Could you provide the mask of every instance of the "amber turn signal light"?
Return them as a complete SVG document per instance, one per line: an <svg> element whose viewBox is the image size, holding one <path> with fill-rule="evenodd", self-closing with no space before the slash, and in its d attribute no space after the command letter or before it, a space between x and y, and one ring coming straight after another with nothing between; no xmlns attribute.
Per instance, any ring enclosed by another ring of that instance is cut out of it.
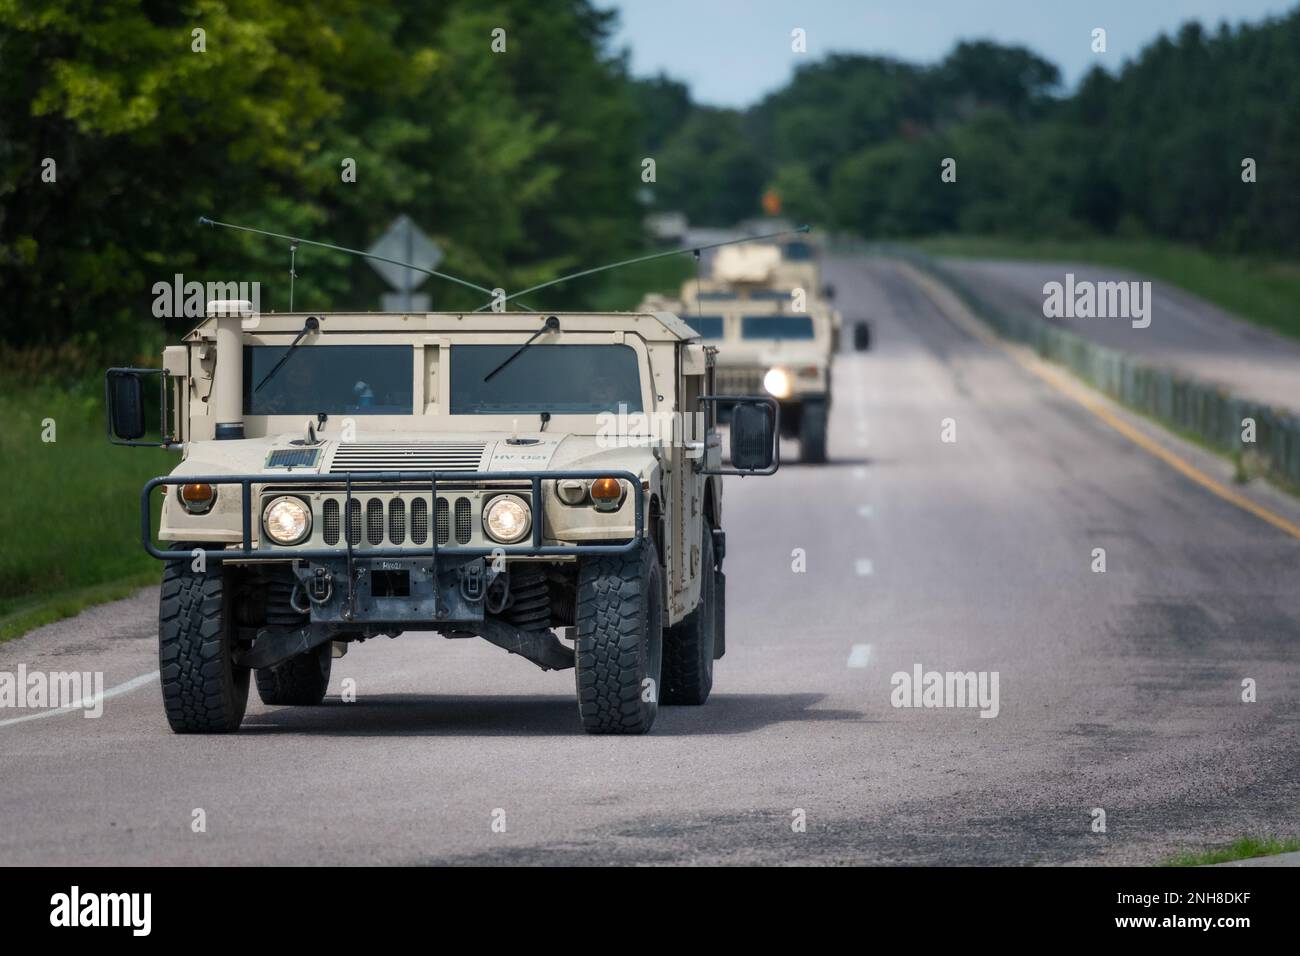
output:
<svg viewBox="0 0 1300 956"><path fill-rule="evenodd" d="M205 483L188 483L180 486L178 490L178 497L185 508L192 513L204 513L212 507L216 496L213 486Z"/></svg>
<svg viewBox="0 0 1300 956"><path fill-rule="evenodd" d="M622 495L622 488L618 479L610 477L605 477L594 480L590 488L590 493L593 499L603 502L617 501Z"/></svg>

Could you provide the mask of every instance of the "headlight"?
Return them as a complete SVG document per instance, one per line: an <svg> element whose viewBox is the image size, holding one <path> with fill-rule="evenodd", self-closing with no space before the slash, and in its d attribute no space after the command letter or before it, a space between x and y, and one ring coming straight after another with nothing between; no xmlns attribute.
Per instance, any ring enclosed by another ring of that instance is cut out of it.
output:
<svg viewBox="0 0 1300 956"><path fill-rule="evenodd" d="M486 532L492 539L501 543L513 543L527 535L531 527L531 513L528 504L517 495L499 495L491 500L484 513L483 522Z"/></svg>
<svg viewBox="0 0 1300 956"><path fill-rule="evenodd" d="M768 370L764 377L763 384L766 391L777 399L788 399L792 393L792 381L788 372L781 368L773 368Z"/></svg>
<svg viewBox="0 0 1300 956"><path fill-rule="evenodd" d="M269 538L278 545L293 545L299 543L309 535L311 528L311 513L307 506L299 499L291 497L280 497L269 503L263 512L263 526Z"/></svg>

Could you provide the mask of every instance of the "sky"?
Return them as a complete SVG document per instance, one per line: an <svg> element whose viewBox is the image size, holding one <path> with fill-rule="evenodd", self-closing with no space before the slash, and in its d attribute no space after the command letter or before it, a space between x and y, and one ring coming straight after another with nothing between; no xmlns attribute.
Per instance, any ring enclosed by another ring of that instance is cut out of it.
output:
<svg viewBox="0 0 1300 956"><path fill-rule="evenodd" d="M1221 20L1254 22L1295 9L1300 0L596 0L597 6L619 10L621 23L612 45L630 49L632 74L642 76L663 72L690 85L696 102L724 106L746 107L787 82L796 64L834 52L876 53L923 64L940 59L961 39L991 39L1004 44L1026 46L1059 66L1068 88L1096 63L1115 70L1162 32L1172 33L1186 20L1197 19L1213 30ZM1099 26L1106 30L1107 53L1092 53L1092 31ZM796 27L806 31L807 53L792 53L791 33Z"/></svg>

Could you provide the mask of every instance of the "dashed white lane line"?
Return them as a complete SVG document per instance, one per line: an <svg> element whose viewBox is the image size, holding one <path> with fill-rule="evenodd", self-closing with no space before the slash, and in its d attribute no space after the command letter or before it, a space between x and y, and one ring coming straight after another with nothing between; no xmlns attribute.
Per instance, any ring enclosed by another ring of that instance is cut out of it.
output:
<svg viewBox="0 0 1300 956"><path fill-rule="evenodd" d="M862 480L866 478L867 474L867 468L858 467L853 470L852 475L854 479Z"/></svg>
<svg viewBox="0 0 1300 956"><path fill-rule="evenodd" d="M863 518L871 518L874 513L872 505L861 505L858 509L859 516Z"/></svg>
<svg viewBox="0 0 1300 956"><path fill-rule="evenodd" d="M863 643L865 644L856 644L852 646L847 665L850 668L866 668L870 661L872 645Z"/></svg>
<svg viewBox="0 0 1300 956"><path fill-rule="evenodd" d="M94 695L61 707L41 711L0 721L0 727L58 715L91 709L95 701ZM99 699L101 701L128 693L158 679L160 673L156 671L139 676L103 692Z"/></svg>
<svg viewBox="0 0 1300 956"><path fill-rule="evenodd" d="M856 573L860 576L869 576L873 574L873 563L868 559L858 559L856 562Z"/></svg>

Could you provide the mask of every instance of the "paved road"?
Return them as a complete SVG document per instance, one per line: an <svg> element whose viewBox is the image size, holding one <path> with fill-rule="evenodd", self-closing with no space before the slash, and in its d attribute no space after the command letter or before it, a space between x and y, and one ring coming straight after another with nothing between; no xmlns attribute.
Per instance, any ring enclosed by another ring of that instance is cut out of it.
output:
<svg viewBox="0 0 1300 956"><path fill-rule="evenodd" d="M1142 281L1146 277L1111 267L985 260L951 260L945 264L979 291L1011 310L1059 325L1100 344L1143 357L1155 365L1179 370L1204 382L1221 385L1241 397L1300 413L1300 342L1239 319L1201 299L1161 282L1152 282L1151 326L1135 329L1129 320L1110 318L1043 318L1044 285L1049 282L1064 283L1068 272L1081 282Z"/></svg>
<svg viewBox="0 0 1300 956"><path fill-rule="evenodd" d="M839 358L829 467L785 466L774 479L727 479L729 647L707 707L665 710L648 738L586 738L577 727L571 674L546 674L484 643L414 635L368 642L337 663L330 698L318 709L251 707L241 735L179 738L166 731L155 684L107 700L101 720L64 715L0 727L0 863L366 863L487 862L1140 863L1249 834L1300 832L1300 595L1300 542L1200 488L944 317L888 264L843 259L829 268L847 317L872 316L877 350ZM105 669L110 687L154 669L155 594L150 591L0 647L0 668ZM890 675L913 668L999 672L1000 715L982 720L974 710L892 708ZM358 702L339 701L341 678L357 680ZM1258 681L1258 703L1240 703L1240 682ZM1092 548L1107 549L1108 571L1090 572ZM957 442L939 441L943 418L956 419ZM207 833L190 832L193 809L206 810ZM1091 832L1094 807L1106 810L1107 833ZM807 572L792 572L793 551L804 549ZM791 829L794 810L806 812L806 833ZM505 812L506 832L490 829L496 809Z"/></svg>

